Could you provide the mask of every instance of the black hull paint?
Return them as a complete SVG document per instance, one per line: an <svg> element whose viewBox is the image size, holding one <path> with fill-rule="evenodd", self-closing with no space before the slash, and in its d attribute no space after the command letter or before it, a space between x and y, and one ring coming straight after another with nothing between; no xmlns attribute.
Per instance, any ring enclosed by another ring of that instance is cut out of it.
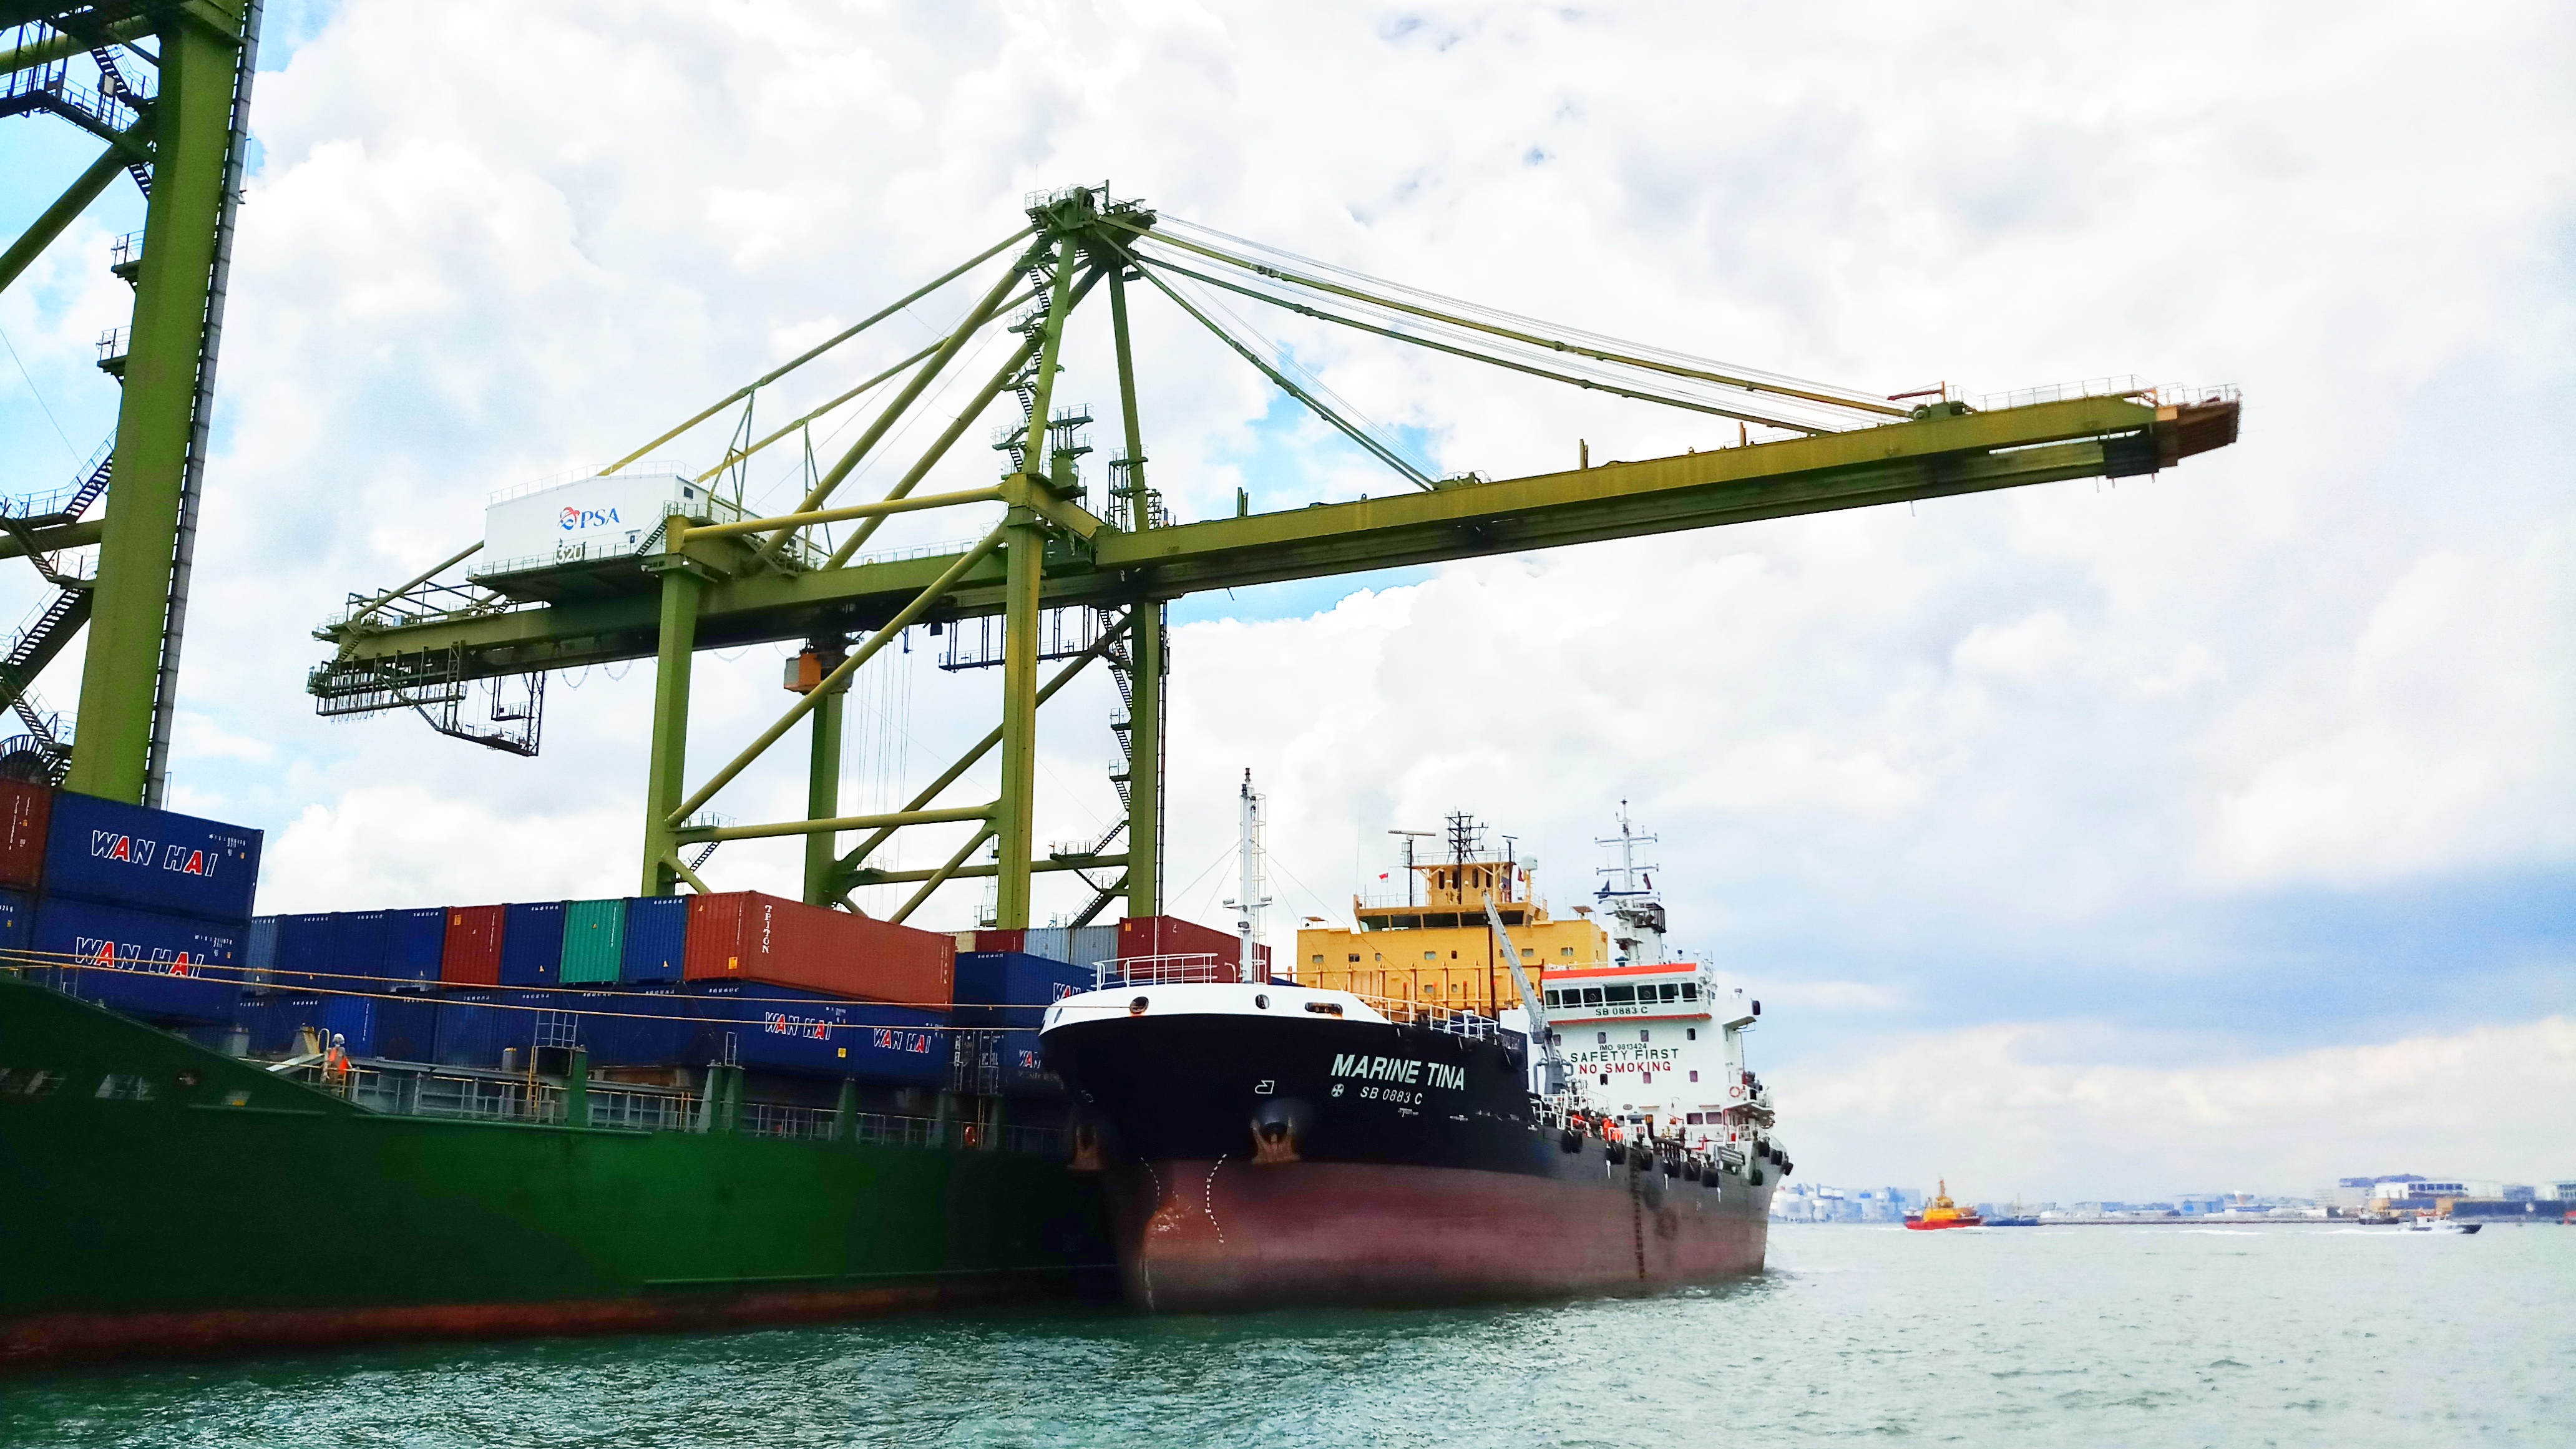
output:
<svg viewBox="0 0 2576 1449"><path fill-rule="evenodd" d="M1681 1173L1679 1164L1563 1132L1539 1119L1517 1037L1476 1041L1413 1025L1216 1013L1076 1020L1047 1031L1047 1064L1067 1077L1110 1183L1128 1300L1144 1309L1198 1311L1355 1302L1412 1305L1658 1289L1761 1270L1770 1190L1732 1172Z"/></svg>

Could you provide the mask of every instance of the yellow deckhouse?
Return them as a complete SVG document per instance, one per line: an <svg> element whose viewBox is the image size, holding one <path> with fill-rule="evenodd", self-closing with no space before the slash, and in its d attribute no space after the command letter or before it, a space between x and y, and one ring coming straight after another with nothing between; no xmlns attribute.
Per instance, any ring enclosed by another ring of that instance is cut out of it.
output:
<svg viewBox="0 0 2576 1449"><path fill-rule="evenodd" d="M1532 868L1480 849L1473 819L1463 814L1450 817L1448 859L1407 866L1404 892L1353 898L1357 930L1312 924L1298 931L1295 971L1298 984L1492 1014L1496 1003L1517 1006L1515 989L1483 910L1490 894L1535 986L1544 972L1596 968L1612 964L1608 937L1581 906L1573 919L1554 919L1534 889Z"/></svg>

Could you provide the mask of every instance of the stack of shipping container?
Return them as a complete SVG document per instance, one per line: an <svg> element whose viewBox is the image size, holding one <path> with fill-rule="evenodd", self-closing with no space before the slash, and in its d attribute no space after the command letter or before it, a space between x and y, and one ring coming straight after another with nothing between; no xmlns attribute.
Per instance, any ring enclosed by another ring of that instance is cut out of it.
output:
<svg viewBox="0 0 2576 1449"><path fill-rule="evenodd" d="M261 832L20 781L0 780L0 951L35 967L40 978L82 997L168 1027L204 1034L229 1032L236 1013L262 840Z"/></svg>
<svg viewBox="0 0 2576 1449"><path fill-rule="evenodd" d="M1163 916L1092 927L938 934L754 892L252 916L262 832L20 782L0 781L0 949L62 989L152 1023L268 1056L338 1040L352 1057L482 1068L533 1062L536 1048L583 1046L594 1068L682 1068L720 1060L763 1072L910 1087L947 1087L960 1052L997 1060L1006 1095L1061 1095L1061 1083L1044 1068L1037 1036L1048 1004L1093 987L1095 963L1128 956L1206 953L1232 959L1234 936Z"/></svg>

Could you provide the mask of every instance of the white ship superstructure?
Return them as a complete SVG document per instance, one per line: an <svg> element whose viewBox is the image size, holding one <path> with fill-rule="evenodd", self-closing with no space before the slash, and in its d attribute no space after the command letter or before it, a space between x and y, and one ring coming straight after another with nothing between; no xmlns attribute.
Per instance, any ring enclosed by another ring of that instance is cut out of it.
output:
<svg viewBox="0 0 2576 1449"><path fill-rule="evenodd" d="M1756 1024L1761 1008L1742 988L1727 985L1703 962L1677 958L1665 941L1667 914L1652 881L1653 866L1639 861L1639 850L1658 838L1634 833L1623 807L1618 835L1599 842L1616 850L1616 863L1604 868L1596 908L1614 951L1610 966L1545 972L1544 1006L1571 1084L1594 1109L1680 1138L1695 1151L1771 1152L1769 1095L1747 1065L1743 1035Z"/></svg>

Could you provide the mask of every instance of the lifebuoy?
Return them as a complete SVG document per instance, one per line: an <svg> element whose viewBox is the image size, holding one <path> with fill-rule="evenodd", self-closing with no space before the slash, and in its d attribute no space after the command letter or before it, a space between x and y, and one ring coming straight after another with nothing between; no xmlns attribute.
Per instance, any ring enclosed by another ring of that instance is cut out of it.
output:
<svg viewBox="0 0 2576 1449"><path fill-rule="evenodd" d="M1744 1088L1741 1083L1730 1086L1730 1096L1741 1098L1744 1094Z"/></svg>

